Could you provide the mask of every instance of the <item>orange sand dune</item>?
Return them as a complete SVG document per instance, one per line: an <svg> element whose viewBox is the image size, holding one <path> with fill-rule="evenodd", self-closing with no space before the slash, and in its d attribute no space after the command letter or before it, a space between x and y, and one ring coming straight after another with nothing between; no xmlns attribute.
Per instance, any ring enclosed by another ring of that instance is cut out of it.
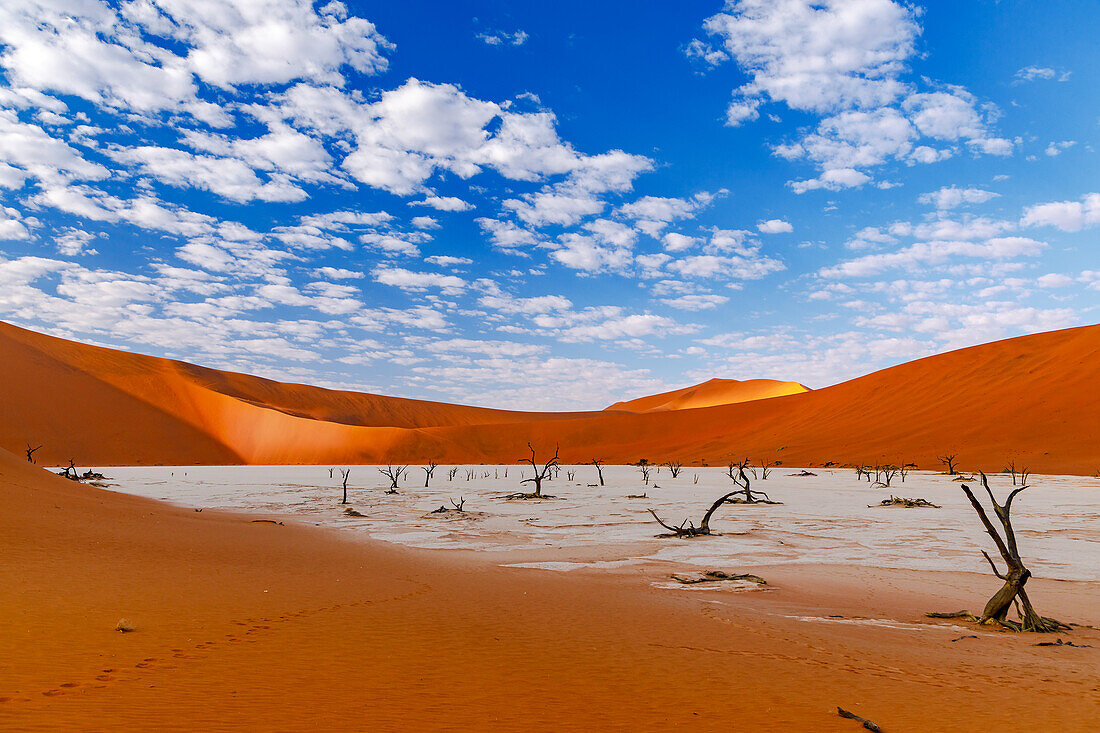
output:
<svg viewBox="0 0 1100 733"><path fill-rule="evenodd" d="M974 607L998 584L994 577L813 567L758 569L777 588L769 593L688 592L653 588L669 570L560 574L493 566L483 553L429 553L345 538L318 528L254 522L246 515L194 511L78 485L29 466L22 458L0 451L0 721L4 730L470 731L735 730L857 731L860 726L835 714L840 704L895 732L1008 730L1024 719L1032 730L1092 731L1098 704L1095 675L1100 633L1079 628L1070 638L1096 648L1038 648L1025 636L929 626L921 615L927 609ZM1034 581L1028 588L1045 613L1093 624L1100 593L1096 584ZM901 625L837 622L829 614L903 621ZM123 617L137 630L123 635L114 628Z"/></svg>
<svg viewBox="0 0 1100 733"><path fill-rule="evenodd" d="M652 412L520 413L323 390L199 368L175 362L78 344L3 325L0 334L0 446L20 453L28 441L45 445L38 458L56 464L74 458L78 464L185 463L260 463L513 462L525 453L528 440L544 451L558 443L566 463L599 458L611 462L676 460L717 464L741 457L780 459L788 465L833 462L911 462L935 468L939 453L957 453L964 468L998 470L1012 456L1035 472L1092 474L1100 468L1100 326L1089 326L1005 340L914 361L820 390L720 406Z"/></svg>
<svg viewBox="0 0 1100 733"><path fill-rule="evenodd" d="M770 379L736 380L715 378L703 383L682 389L612 404L604 410L638 413L689 409L737 403L806 392L808 388L798 382L784 382Z"/></svg>

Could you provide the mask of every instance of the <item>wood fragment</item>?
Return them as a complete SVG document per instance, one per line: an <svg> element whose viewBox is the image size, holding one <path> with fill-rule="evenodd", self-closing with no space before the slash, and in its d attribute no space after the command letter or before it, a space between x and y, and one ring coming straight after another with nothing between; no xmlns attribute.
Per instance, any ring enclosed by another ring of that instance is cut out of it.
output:
<svg viewBox="0 0 1100 733"><path fill-rule="evenodd" d="M854 720L862 724L865 729L879 733L881 733L881 728L875 723L865 718L859 716L838 706L837 711L838 715L841 717Z"/></svg>
<svg viewBox="0 0 1100 733"><path fill-rule="evenodd" d="M1067 646L1081 648L1091 648L1091 645L1081 644L1077 644L1072 641L1064 642L1060 637L1053 642L1039 642L1034 646Z"/></svg>
<svg viewBox="0 0 1100 733"><path fill-rule="evenodd" d="M669 576L673 579L682 584L695 584L728 581L744 581L751 582L761 585L767 585L767 581L759 576L752 574L733 574L718 570L712 570L703 572L702 576L691 577L677 574Z"/></svg>
<svg viewBox="0 0 1100 733"><path fill-rule="evenodd" d="M941 508L940 506L932 503L922 498L910 498L891 495L888 499L881 500L878 504L868 505L869 508L880 507L926 508Z"/></svg>

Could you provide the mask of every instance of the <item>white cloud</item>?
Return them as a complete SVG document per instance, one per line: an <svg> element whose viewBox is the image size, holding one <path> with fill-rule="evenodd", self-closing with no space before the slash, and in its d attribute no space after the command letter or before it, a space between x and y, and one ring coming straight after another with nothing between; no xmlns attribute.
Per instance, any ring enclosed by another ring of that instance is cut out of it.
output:
<svg viewBox="0 0 1100 733"><path fill-rule="evenodd" d="M862 278L877 275L887 270L956 264L960 258L973 258L985 260L1003 260L1026 256L1036 256L1046 247L1045 243L1022 237L993 237L982 242L966 241L926 241L918 242L892 253L872 254L822 269L819 274L827 278Z"/></svg>
<svg viewBox="0 0 1100 733"><path fill-rule="evenodd" d="M97 163L89 162L77 150L66 143L47 134L41 127L20 121L15 112L0 109L0 188L19 189L28 177L47 184L59 185L76 180L101 180L108 176L108 170Z"/></svg>
<svg viewBox="0 0 1100 733"><path fill-rule="evenodd" d="M542 240L533 232L518 226L510 221L481 217L475 220L483 232L488 234L494 246L506 251L510 251L522 247L536 245Z"/></svg>
<svg viewBox="0 0 1100 733"><path fill-rule="evenodd" d="M672 298L662 299L662 302L671 307L683 310L697 311L713 309L728 302L729 298L725 296L710 294L690 294Z"/></svg>
<svg viewBox="0 0 1100 733"><path fill-rule="evenodd" d="M186 111L212 124L227 124L225 112L199 98L197 79L225 90L240 84L282 84L303 79L325 83L342 83L341 68L346 66L365 74L383 70L387 63L382 53L392 47L366 19L347 16L340 3L330 3L318 12L305 0L260 0L201 4L180 0L126 3L118 12L95 0L74 5L32 1L0 8L0 42L8 47L0 60L11 81L35 89L76 95L100 105L125 108L144 113L172 110ZM165 47L170 44L181 49L178 54Z"/></svg>
<svg viewBox="0 0 1100 733"><path fill-rule="evenodd" d="M729 0L725 11L706 20L707 31L721 38L727 51L751 79L736 92L732 106L750 106L764 96L798 110L826 112L848 107L877 107L891 102L904 91L897 77L914 51L914 43L919 30L912 10L889 0L872 0L812 2L808 0ZM747 119L743 111L731 115L731 121Z"/></svg>
<svg viewBox="0 0 1100 733"><path fill-rule="evenodd" d="M1055 79L1060 82L1068 81L1071 74L1069 71L1058 71L1050 67L1028 66L1017 71L1015 75L1015 83L1028 82L1038 80L1050 80Z"/></svg>
<svg viewBox="0 0 1100 733"><path fill-rule="evenodd" d="M670 252L677 252L686 250L691 248L699 242L698 238L688 236L678 233L668 233L663 236L662 241L666 250Z"/></svg>
<svg viewBox="0 0 1100 733"><path fill-rule="evenodd" d="M25 224L19 211L13 208L7 207L0 205L0 240L26 240L31 238L31 235Z"/></svg>
<svg viewBox="0 0 1100 733"><path fill-rule="evenodd" d="M466 281L456 276L430 272L418 272L402 268L378 267L373 270L372 274L376 282L410 291L422 291L430 289L439 289L448 294L456 294L464 290L467 285Z"/></svg>
<svg viewBox="0 0 1100 733"><path fill-rule="evenodd" d="M1094 226L1100 223L1100 193L1090 193L1083 197L1081 201L1062 201L1035 205L1027 208L1021 220L1021 225L1030 227L1039 226L1053 226L1064 231L1078 231L1084 228Z"/></svg>
<svg viewBox="0 0 1100 733"><path fill-rule="evenodd" d="M343 279L361 279L366 276L361 272L341 268L337 268L326 266L314 270L314 274L320 277L336 280Z"/></svg>
<svg viewBox="0 0 1100 733"><path fill-rule="evenodd" d="M862 186L871 180L869 175L851 168L825 170L818 178L788 182L788 184L794 193L801 194L811 190L824 189L833 191Z"/></svg>
<svg viewBox="0 0 1100 733"><path fill-rule="evenodd" d="M1050 143L1044 151L1047 156L1056 157L1076 144L1076 141L1068 140L1063 141L1055 141Z"/></svg>
<svg viewBox="0 0 1100 733"><path fill-rule="evenodd" d="M1039 277L1036 282L1040 287L1047 288L1062 288L1072 286L1076 281L1067 275L1055 273L1049 273Z"/></svg>
<svg viewBox="0 0 1100 733"><path fill-rule="evenodd" d="M729 56L723 51L699 39L694 39L682 48L683 54L690 60L696 60L701 62L710 67L714 67L728 60Z"/></svg>
<svg viewBox="0 0 1100 733"><path fill-rule="evenodd" d="M922 194L918 197L918 203L934 205L937 210L946 210L956 208L965 204L981 204L999 196L999 194L981 189L975 188L961 188L954 186L948 186L933 192Z"/></svg>
<svg viewBox="0 0 1100 733"><path fill-rule="evenodd" d="M503 31L484 32L477 35L478 39L491 46L521 46L527 41L529 37L527 33L521 30L510 33Z"/></svg>
<svg viewBox="0 0 1100 733"><path fill-rule="evenodd" d="M470 204L457 197L442 197L429 195L422 201L412 202L413 204L426 206L443 211L465 211L474 208Z"/></svg>
<svg viewBox="0 0 1100 733"><path fill-rule="evenodd" d="M768 234L793 232L793 226L785 220L779 219L773 219L762 221L757 224L757 228L760 232Z"/></svg>
<svg viewBox="0 0 1100 733"><path fill-rule="evenodd" d="M469 265L473 263L472 259L465 257L459 257L447 255L437 255L426 257L423 261L442 267L452 267L464 265Z"/></svg>
<svg viewBox="0 0 1100 733"><path fill-rule="evenodd" d="M137 165L140 172L172 186L206 190L236 202L245 202L257 199L267 201L301 201L307 197L305 191L278 174L271 175L268 181L261 180L250 166L239 159L193 154L179 149L153 146L140 146L131 148L119 148L109 153L117 161Z"/></svg>

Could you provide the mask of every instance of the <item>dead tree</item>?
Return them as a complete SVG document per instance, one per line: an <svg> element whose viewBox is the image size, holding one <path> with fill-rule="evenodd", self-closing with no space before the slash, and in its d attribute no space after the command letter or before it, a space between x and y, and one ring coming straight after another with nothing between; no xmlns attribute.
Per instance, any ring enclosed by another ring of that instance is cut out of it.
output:
<svg viewBox="0 0 1100 733"><path fill-rule="evenodd" d="M727 496L728 503L741 504L780 504L781 502L772 501L766 492L761 491L753 492L751 488L751 484L745 472L746 466L744 462L739 464L731 462L728 466L727 474L737 488Z"/></svg>
<svg viewBox="0 0 1100 733"><path fill-rule="evenodd" d="M575 470L567 470L566 472L568 481L573 481L575 478Z"/></svg>
<svg viewBox="0 0 1100 733"><path fill-rule="evenodd" d="M1004 471L1009 473L1011 477L1013 486L1017 486L1017 479L1020 485L1026 484L1029 474L1029 469L1026 467L1018 468L1016 464L1015 459L1011 459L1004 469Z"/></svg>
<svg viewBox="0 0 1100 733"><path fill-rule="evenodd" d="M29 442L26 449L26 455L28 462L33 463L31 464L37 463L32 455L44 446L40 445L32 448Z"/></svg>
<svg viewBox="0 0 1100 733"><path fill-rule="evenodd" d="M534 483L534 491L530 493L521 492L508 495L506 499L533 499L554 498L542 495L542 482L549 479L559 462L559 446L556 445L554 455L540 467L536 457L536 452L529 441L528 444L531 454L530 458L520 459L519 463L529 463L533 469L533 477L522 479L520 483Z"/></svg>
<svg viewBox="0 0 1100 733"><path fill-rule="evenodd" d="M332 478L333 478L335 468L334 467L330 467L329 472L329 477Z"/></svg>
<svg viewBox="0 0 1100 733"><path fill-rule="evenodd" d="M390 482L390 486L387 493L397 493L398 484L408 466L395 467L387 465L386 469L378 469L381 474L388 478Z"/></svg>
<svg viewBox="0 0 1100 733"><path fill-rule="evenodd" d="M889 488L893 479L901 469L898 466L890 464L885 465L879 465L875 467L876 480L872 486L879 486Z"/></svg>
<svg viewBox="0 0 1100 733"><path fill-rule="evenodd" d="M643 480L646 485L649 485L651 467L647 464L640 464L639 468L642 474Z"/></svg>
<svg viewBox="0 0 1100 733"><path fill-rule="evenodd" d="M768 477L770 469L775 465L777 465L777 462L767 460L762 458L760 461L760 466L761 470L760 479L765 481Z"/></svg>
<svg viewBox="0 0 1100 733"><path fill-rule="evenodd" d="M61 475L73 481L79 481L79 473L74 464L74 460L70 459L69 465L63 471Z"/></svg>
<svg viewBox="0 0 1100 733"><path fill-rule="evenodd" d="M946 466L946 473L953 476L958 474L957 467L957 453L953 453L937 457L939 461Z"/></svg>
<svg viewBox="0 0 1100 733"><path fill-rule="evenodd" d="M669 460L665 465L669 468L672 478L677 478L679 474L682 469L682 463L678 461L674 462Z"/></svg>
<svg viewBox="0 0 1100 733"><path fill-rule="evenodd" d="M459 467L453 467L448 473L448 481L453 482L459 470Z"/></svg>
<svg viewBox="0 0 1100 733"><path fill-rule="evenodd" d="M594 458L589 463L596 468L598 476L599 483L600 487L605 485L603 476L602 471L602 461Z"/></svg>
<svg viewBox="0 0 1100 733"><path fill-rule="evenodd" d="M458 502L452 499L450 500L452 505L450 508L442 504L438 509L433 510L431 514L442 514L450 512L455 512L464 513L464 505L466 500L461 496Z"/></svg>
<svg viewBox="0 0 1100 733"><path fill-rule="evenodd" d="M982 623L995 622L1003 626L1019 631L1052 632L1068 630L1068 626L1054 619L1040 616L1032 606L1024 587L1032 572L1021 561L1010 516L1011 503L1016 496L1029 487L1023 485L1011 491L1003 504L998 504L995 496L989 487L986 475L981 472L981 483L988 495L994 511L1002 527L1003 536L990 520L983 506L966 484L960 485L1008 567L1003 575L990 556L983 549L982 553L996 576L1004 581L1004 585L987 603L979 620ZM1020 622L1008 621L1007 614L1015 603Z"/></svg>
<svg viewBox="0 0 1100 733"><path fill-rule="evenodd" d="M679 526L671 525L662 520L652 508L648 510L657 522L664 528L669 531L668 537L697 537L711 534L710 521L717 509L725 503L779 503L768 500L763 492L757 492L765 497L764 501L754 498L750 488L750 484L743 467L730 463L730 470L731 476L735 467L739 470L738 478L734 478L735 489L718 498L710 507L704 515L698 528L686 518ZM746 498L739 498L742 494Z"/></svg>
<svg viewBox="0 0 1100 733"><path fill-rule="evenodd" d="M341 504L347 504L347 484L350 473L350 469L340 469L342 477L343 495L342 499Z"/></svg>
<svg viewBox="0 0 1100 733"><path fill-rule="evenodd" d="M426 475L425 478L425 488L427 488L430 480L434 473L438 465L433 461L429 461L427 466L422 467Z"/></svg>

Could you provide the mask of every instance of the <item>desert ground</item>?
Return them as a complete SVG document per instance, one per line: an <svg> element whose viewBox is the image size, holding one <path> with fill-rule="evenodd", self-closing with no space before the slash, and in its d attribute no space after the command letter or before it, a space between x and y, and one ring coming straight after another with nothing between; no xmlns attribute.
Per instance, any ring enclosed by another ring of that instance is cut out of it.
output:
<svg viewBox="0 0 1100 733"><path fill-rule="evenodd" d="M1034 730L1094 730L1100 704L1100 479L1094 477L1099 329L1091 327L1011 340L908 364L825 390L808 391L796 383L712 382L587 413L512 413L288 385L73 343L4 326L3 439L0 455L0 625L0 729L308 730L588 730L592 729L861 730L859 721L838 716L838 706L889 731L974 731L1026 726ZM1010 460L1034 470L1013 506L1015 539L1033 577L1026 587L1039 612L1069 625L1055 634L1018 633L961 618L929 619L927 612L979 611L1001 584L980 554L994 549L960 486L979 482L945 473L937 454L955 455L961 473L985 469L1000 501L1017 486L1002 469ZM710 504L733 487L727 464L734 454L751 459L744 478L776 504L716 504L709 536L670 536L660 524L696 527ZM543 499L508 497L532 491L528 440L540 471L558 445L562 462L542 484ZM902 465L911 455L916 467L878 486L849 465ZM881 506L891 496L925 499L936 507ZM441 451L426 488L422 456L429 447ZM87 480L60 478L70 459ZM752 577L700 582L711 571ZM869 415L880 414L880 430L863 429ZM1020 405L1045 404L1035 418Z"/></svg>

